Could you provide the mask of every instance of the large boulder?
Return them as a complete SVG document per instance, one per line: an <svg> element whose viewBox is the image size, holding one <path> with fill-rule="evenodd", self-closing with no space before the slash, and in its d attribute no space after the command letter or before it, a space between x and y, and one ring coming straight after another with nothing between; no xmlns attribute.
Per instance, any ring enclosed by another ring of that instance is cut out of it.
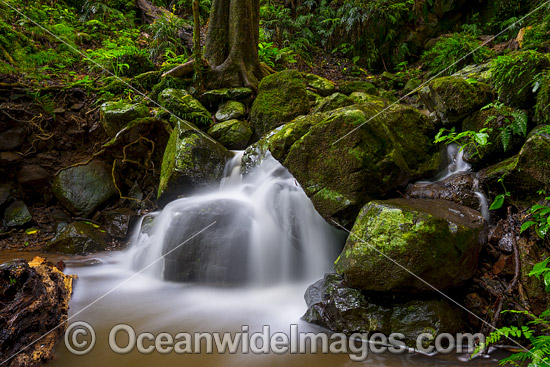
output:
<svg viewBox="0 0 550 367"><path fill-rule="evenodd" d="M201 189L205 189L217 185L223 176L225 163L233 155L226 148L200 131L190 123L180 120L174 128L165 149L162 165L158 194L159 202L163 205L181 195L186 195Z"/></svg>
<svg viewBox="0 0 550 367"><path fill-rule="evenodd" d="M369 82L359 81L348 81L341 83L338 90L342 93L348 95L355 92L363 92L372 95L377 95L378 93L377 88L373 84Z"/></svg>
<svg viewBox="0 0 550 367"><path fill-rule="evenodd" d="M486 237L486 223L480 213L472 209L442 200L408 199L394 199L386 201L373 201L364 206L359 214L344 248L335 264L336 271L343 276L349 286L372 291L409 293L433 291L432 286L439 290L457 287L472 277L477 269L478 257Z"/></svg>
<svg viewBox="0 0 550 367"><path fill-rule="evenodd" d="M201 128L206 128L212 124L212 118L210 113L199 101L192 97L189 93L182 89L175 89L169 88L164 90L159 94L158 99L160 105L179 118L191 122Z"/></svg>
<svg viewBox="0 0 550 367"><path fill-rule="evenodd" d="M355 103L355 101L349 97L341 93L338 92L322 99L313 110L313 113L324 112L351 105Z"/></svg>
<svg viewBox="0 0 550 367"><path fill-rule="evenodd" d="M20 201L14 201L5 209L4 216L4 225L8 227L15 227L22 226L32 221L32 216L24 202Z"/></svg>
<svg viewBox="0 0 550 367"><path fill-rule="evenodd" d="M219 108L215 115L217 121L222 122L234 119L238 119L244 117L246 114L246 110L245 106L241 103L236 101L227 101L219 106Z"/></svg>
<svg viewBox="0 0 550 367"><path fill-rule="evenodd" d="M309 100L303 80L299 72L294 70L288 70L276 73L263 78L259 86L258 94L252 106L250 113L250 122L255 131L256 135L260 136L300 115L309 113Z"/></svg>
<svg viewBox="0 0 550 367"><path fill-rule="evenodd" d="M533 199L538 199L537 191L550 186L550 125L544 125L535 129L529 135L529 137L518 154L508 159L482 170L477 174L481 182L485 183L490 191L500 193L503 191L501 183L498 181L502 178L507 189L515 200L525 201L526 205Z"/></svg>
<svg viewBox="0 0 550 367"><path fill-rule="evenodd" d="M118 193L114 183L111 168L104 163L95 160L87 164L68 168L59 172L55 177L53 183L52 190L57 199L74 215L88 216Z"/></svg>
<svg viewBox="0 0 550 367"><path fill-rule="evenodd" d="M304 73L303 76L306 81L307 86L313 90L320 95L325 97L333 94L336 88L334 83L327 79L313 74Z"/></svg>
<svg viewBox="0 0 550 367"><path fill-rule="evenodd" d="M67 326L69 303L73 288L74 275L67 276L55 267L47 263L41 258L37 258L28 263L23 260L14 260L0 265L0 321L0 353L3 365L7 367L36 366L42 365L53 358L56 344L62 338Z"/></svg>
<svg viewBox="0 0 550 367"><path fill-rule="evenodd" d="M63 227L47 245L45 249L46 251L51 252L75 255L86 254L107 250L109 237L107 233L98 226L88 222L79 221L81 222L74 222Z"/></svg>
<svg viewBox="0 0 550 367"><path fill-rule="evenodd" d="M327 274L324 278L313 284L306 290L305 297L308 308L303 318L307 321L327 328L332 331L344 333L348 335L355 333L369 333L380 332L386 335L393 333L402 333L405 337L403 341L410 347L416 347L416 338L423 333L429 333L435 337L443 333L456 333L466 329L462 320L462 311L442 297L432 297L420 300L401 298L396 299L391 295L387 295L375 293L365 293L349 287L338 274Z"/></svg>
<svg viewBox="0 0 550 367"><path fill-rule="evenodd" d="M422 101L430 111L435 113L441 121L444 127L449 128L455 126L472 113L489 103L492 95L491 89L487 84L481 83L470 83L463 78L450 76L435 79L418 92Z"/></svg>
<svg viewBox="0 0 550 367"><path fill-rule="evenodd" d="M351 225L363 205L373 199L383 197L404 186L411 180L421 178L433 177L439 168L441 158L439 152L432 143L434 125L414 108L402 105L394 105L385 110L374 102L335 110L330 113L309 116L285 126L271 137L272 142L268 144L274 156L293 174L313 203L318 212L330 223L335 220L344 225Z"/></svg>
<svg viewBox="0 0 550 367"><path fill-rule="evenodd" d="M134 104L122 102L106 102L100 106L100 121L105 131L109 137L113 137L130 122L136 119L150 116L148 107L142 104Z"/></svg>
<svg viewBox="0 0 550 367"><path fill-rule="evenodd" d="M219 105L219 104L229 100L240 100L248 98L252 95L252 89L244 87L238 88L227 88L212 90L207 91L200 96L199 99L206 107L210 108L214 108Z"/></svg>
<svg viewBox="0 0 550 367"><path fill-rule="evenodd" d="M227 121L221 122L214 125L208 130L208 134L228 149L237 150L245 149L253 133L251 129L247 123L240 120L233 119Z"/></svg>

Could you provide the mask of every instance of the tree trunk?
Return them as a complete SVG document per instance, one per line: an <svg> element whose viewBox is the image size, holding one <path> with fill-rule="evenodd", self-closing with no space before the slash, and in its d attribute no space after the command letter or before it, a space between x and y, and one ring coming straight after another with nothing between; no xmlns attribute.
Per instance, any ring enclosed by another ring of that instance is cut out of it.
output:
<svg viewBox="0 0 550 367"><path fill-rule="evenodd" d="M211 88L244 86L256 89L261 78L266 74L260 64L258 57L259 29L259 13L260 5L259 0L213 0L210 21L207 33L205 49L205 57L210 67L206 77L207 86Z"/></svg>

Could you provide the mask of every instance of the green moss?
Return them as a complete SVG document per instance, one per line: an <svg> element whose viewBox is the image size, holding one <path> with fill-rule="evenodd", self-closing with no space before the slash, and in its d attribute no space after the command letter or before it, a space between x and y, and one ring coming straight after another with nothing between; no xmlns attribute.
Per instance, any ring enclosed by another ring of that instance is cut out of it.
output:
<svg viewBox="0 0 550 367"><path fill-rule="evenodd" d="M107 102L101 105L100 110L100 120L103 127L107 134L111 137L115 136L117 133L129 123L136 119L141 118L148 117L150 113L148 107L142 104L132 104L119 101L121 102Z"/></svg>
<svg viewBox="0 0 550 367"><path fill-rule="evenodd" d="M372 95L377 95L378 93L377 89L372 83L360 81L348 81L341 83L338 89L341 93L348 95L355 92L361 92L366 93Z"/></svg>
<svg viewBox="0 0 550 367"><path fill-rule="evenodd" d="M341 93L335 93L331 95L322 99L314 109L313 113L325 112L339 108L349 106L355 103L354 100Z"/></svg>
<svg viewBox="0 0 550 367"><path fill-rule="evenodd" d="M190 122L201 128L207 128L213 123L212 118L210 114L202 104L191 96L185 90L168 88L164 90L160 93L158 98L159 104L179 118Z"/></svg>
<svg viewBox="0 0 550 367"><path fill-rule="evenodd" d="M252 131L247 123L243 121L234 119L222 122L213 125L208 131L208 134L218 141L226 148L234 150L240 150L245 148L252 135Z"/></svg>

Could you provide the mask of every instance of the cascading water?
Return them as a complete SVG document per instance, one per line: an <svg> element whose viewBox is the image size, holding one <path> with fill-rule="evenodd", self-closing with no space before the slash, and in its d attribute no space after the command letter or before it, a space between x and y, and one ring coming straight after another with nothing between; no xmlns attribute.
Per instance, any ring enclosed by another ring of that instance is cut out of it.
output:
<svg viewBox="0 0 550 367"><path fill-rule="evenodd" d="M167 205L162 211L145 217L134 236L131 258L133 270L142 270L167 280L219 284L264 284L282 283L298 279L317 279L331 269L331 264L343 244L344 237L321 218L297 182L284 167L268 154L262 162L245 176L241 176L241 164L242 152L237 152L236 156L228 163L218 191L175 200Z"/></svg>
<svg viewBox="0 0 550 367"><path fill-rule="evenodd" d="M418 185L428 185L443 181L454 175L470 172L471 170L471 165L464 161L464 151L455 144L451 144L447 146L447 156L449 164L443 171L430 181L422 181L415 183ZM475 197L479 200L479 209L483 217L489 222L490 216L488 205L488 201L484 193L479 189L479 182L477 178L474 178L473 183L473 189Z"/></svg>

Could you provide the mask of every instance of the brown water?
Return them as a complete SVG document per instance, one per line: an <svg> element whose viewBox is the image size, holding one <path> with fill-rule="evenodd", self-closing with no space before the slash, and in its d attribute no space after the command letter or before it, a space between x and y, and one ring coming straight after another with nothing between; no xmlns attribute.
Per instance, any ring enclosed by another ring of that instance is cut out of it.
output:
<svg viewBox="0 0 550 367"><path fill-rule="evenodd" d="M319 332L323 330L299 320L306 308L302 297L307 284L298 284L265 288L214 288L185 284L165 282L137 275L126 268L125 253L110 253L86 257L47 256L49 260L64 259L69 265L65 273L79 275L71 302L69 324L78 321L85 321L95 329L97 337L95 346L90 353L80 356L72 355L61 340L57 348L55 360L48 364L55 367L74 366L209 366L313 366L317 367L354 366L497 366L498 356L468 361L466 356L453 354L449 355L427 356L409 353L399 355L369 353L367 360L363 362L354 362L345 354L269 354L265 355L243 354L188 354L182 355L171 353L164 355L157 352L146 355L134 351L124 355L115 354L109 347L108 334L113 326L124 323L133 327L137 333L150 332L156 335L161 332L168 332L174 335L178 332L241 332L243 324L249 326L250 334L261 329L262 325L269 325L271 334L278 331L289 333L290 325L297 324L300 332ZM11 258L30 258L44 254L16 252L1 254L0 258L2 262ZM92 266L80 266L89 263L91 259L99 259L103 264Z"/></svg>

